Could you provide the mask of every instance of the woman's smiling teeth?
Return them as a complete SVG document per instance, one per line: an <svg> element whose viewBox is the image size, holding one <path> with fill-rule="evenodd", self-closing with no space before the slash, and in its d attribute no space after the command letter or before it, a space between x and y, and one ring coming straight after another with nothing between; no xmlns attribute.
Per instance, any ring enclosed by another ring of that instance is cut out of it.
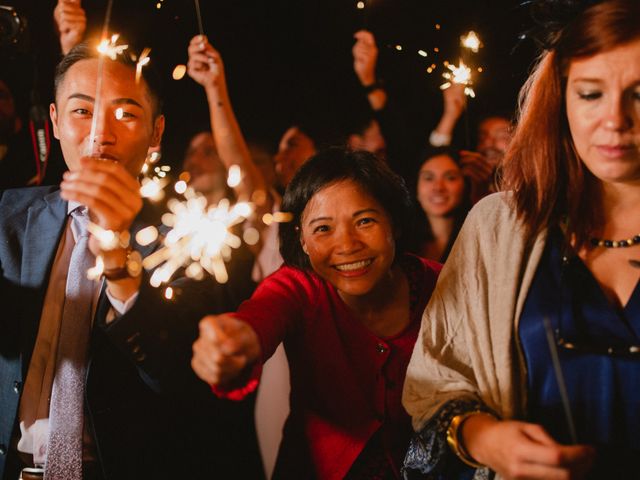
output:
<svg viewBox="0 0 640 480"><path fill-rule="evenodd" d="M365 268L370 265L373 261L372 259L369 259L356 262L338 265L333 266L338 270L346 272L359 270Z"/></svg>

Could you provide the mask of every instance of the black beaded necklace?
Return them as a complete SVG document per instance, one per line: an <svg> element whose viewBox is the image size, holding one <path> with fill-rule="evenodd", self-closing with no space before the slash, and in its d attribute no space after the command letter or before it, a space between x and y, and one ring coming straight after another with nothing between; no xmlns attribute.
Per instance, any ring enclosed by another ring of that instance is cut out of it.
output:
<svg viewBox="0 0 640 480"><path fill-rule="evenodd" d="M600 239L593 237L590 240L591 245L595 247L616 248L624 247L628 247L640 244L640 234L630 238L617 241L613 240Z"/></svg>

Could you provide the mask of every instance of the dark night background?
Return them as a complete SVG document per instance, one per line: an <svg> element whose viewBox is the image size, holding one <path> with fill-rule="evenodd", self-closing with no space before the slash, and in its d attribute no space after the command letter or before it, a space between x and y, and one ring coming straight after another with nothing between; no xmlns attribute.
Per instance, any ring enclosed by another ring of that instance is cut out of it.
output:
<svg viewBox="0 0 640 480"><path fill-rule="evenodd" d="M356 8L356 0L256 0L234 1L200 0L205 33L224 58L231 97L242 129L246 137L268 144L273 151L283 130L295 120L309 118L335 130L343 127L355 113L366 107L365 96L359 88L352 66L351 48L353 32L366 25L375 35L381 52L377 68L391 96L402 108L415 134L427 136L441 113L441 96L439 88L444 59L458 64L460 35L472 29L479 33L484 45L479 54L469 57L485 71L476 77L476 99L470 100L467 119L462 120L457 133L459 142L464 144L468 136L464 123L469 122L471 133L479 115L488 111L514 111L518 91L533 60L534 49L528 44L522 44L513 52L519 34L527 28L527 16L517 0L369 0L364 13ZM167 128L163 144L164 163L178 165L190 134L207 124L207 107L203 90L186 76L180 81L171 80L171 73L176 64L186 63L188 42L198 31L194 3L190 0L114 0L110 32L117 32L139 51L144 47L152 47L151 58L165 80L165 109ZM1 69L10 71L22 90L22 105L26 106L34 76L32 66L37 65L36 89L45 105L51 100L52 71L60 56L52 18L55 0L0 0L0 4L15 6L28 22L29 36L19 49L2 49ZM100 33L107 0L84 0L82 4L89 17L88 35ZM427 75L426 68L433 63L439 64L436 72ZM429 58L423 58L417 54L418 49L429 51ZM392 48L398 44L404 46L401 53Z"/></svg>

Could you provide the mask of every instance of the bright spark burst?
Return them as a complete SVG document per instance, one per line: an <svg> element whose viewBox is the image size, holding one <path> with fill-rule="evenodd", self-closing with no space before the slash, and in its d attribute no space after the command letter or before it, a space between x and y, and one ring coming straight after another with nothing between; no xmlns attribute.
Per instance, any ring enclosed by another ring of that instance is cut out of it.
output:
<svg viewBox="0 0 640 480"><path fill-rule="evenodd" d="M164 189L169 182L166 178L161 178L157 177L149 178L142 178L142 184L140 189L140 193L143 198L147 198L153 201L159 201L163 199L165 194Z"/></svg>
<svg viewBox="0 0 640 480"><path fill-rule="evenodd" d="M117 56L122 54L128 49L128 45L116 45L119 38L119 34L113 34L110 39L103 39L98 46L97 49L100 54L107 56L112 60L116 60Z"/></svg>
<svg viewBox="0 0 640 480"><path fill-rule="evenodd" d="M142 75L142 68L148 65L151 59L149 55L152 49L148 48L144 48L137 61L136 66L136 73L135 77L136 83L139 83L140 79Z"/></svg>
<svg viewBox="0 0 640 480"><path fill-rule="evenodd" d="M473 31L469 31L467 34L460 37L462 46L470 50L476 54L483 45L481 41L477 34Z"/></svg>
<svg viewBox="0 0 640 480"><path fill-rule="evenodd" d="M242 202L232 205L228 199L222 199L217 205L207 206L206 198L190 189L185 192L185 201L173 199L168 202L170 212L163 215L162 222L171 229L163 240L163 247L145 259L142 265L148 269L158 267L151 276L150 283L155 287L167 282L179 268L184 267L187 277L199 279L203 277L206 271L220 283L225 283L228 279L225 263L231 258L232 249L240 247L242 240L231 231L232 227L246 220L253 212L252 204Z"/></svg>
<svg viewBox="0 0 640 480"><path fill-rule="evenodd" d="M447 64L447 68L451 71L443 73L443 77L448 80L439 87L443 90L449 88L453 84L460 84L465 86L464 93L472 98L475 98L475 93L472 87L472 73L470 68L466 66L462 60L460 60L460 65L456 66L452 64Z"/></svg>

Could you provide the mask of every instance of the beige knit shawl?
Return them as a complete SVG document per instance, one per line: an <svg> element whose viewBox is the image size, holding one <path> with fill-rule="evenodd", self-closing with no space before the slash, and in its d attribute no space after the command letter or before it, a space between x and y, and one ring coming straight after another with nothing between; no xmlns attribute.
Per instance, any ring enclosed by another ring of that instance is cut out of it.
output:
<svg viewBox="0 0 640 480"><path fill-rule="evenodd" d="M517 219L508 194L498 193L481 200L470 212L441 273L435 290L423 316L421 328L408 368L403 393L403 404L413 420L413 426L416 431L421 429L443 404L452 399L472 396L481 400L504 418L519 417L526 406L526 373L524 360L517 336L518 321L530 286L545 245L546 233L529 240Z"/></svg>

